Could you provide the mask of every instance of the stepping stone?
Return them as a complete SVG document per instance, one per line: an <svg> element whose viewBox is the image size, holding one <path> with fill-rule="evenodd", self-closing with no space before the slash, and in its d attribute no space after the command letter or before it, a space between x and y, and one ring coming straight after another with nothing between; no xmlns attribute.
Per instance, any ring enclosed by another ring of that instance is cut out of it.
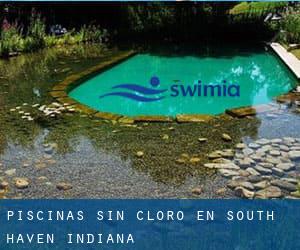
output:
<svg viewBox="0 0 300 250"><path fill-rule="evenodd" d="M255 163L251 158L247 157L248 158L245 158L239 161L238 164L241 168L245 169L249 167L251 167L251 165Z"/></svg>
<svg viewBox="0 0 300 250"><path fill-rule="evenodd" d="M268 187L257 192L256 191L255 198L263 199L278 198L282 197L282 192L280 188L274 186L270 186Z"/></svg>
<svg viewBox="0 0 300 250"><path fill-rule="evenodd" d="M281 178L282 181L284 181L297 185L298 184L298 180L294 178Z"/></svg>
<svg viewBox="0 0 300 250"><path fill-rule="evenodd" d="M249 181L253 183L257 183L263 180L261 176L257 175L250 175L248 178Z"/></svg>
<svg viewBox="0 0 300 250"><path fill-rule="evenodd" d="M254 190L254 187L252 183L246 181L232 180L228 182L227 185L229 188L233 189L239 186L247 189L248 190Z"/></svg>
<svg viewBox="0 0 300 250"><path fill-rule="evenodd" d="M246 149L242 149L244 150L242 151L244 155L248 156L249 155L253 154L254 152L255 151L249 148L244 148Z"/></svg>
<svg viewBox="0 0 300 250"><path fill-rule="evenodd" d="M285 174L283 170L278 168L274 168L276 167L272 168L272 173L277 176L281 177L282 176Z"/></svg>
<svg viewBox="0 0 300 250"><path fill-rule="evenodd" d="M254 168L247 168L246 171L247 171L252 175L260 175L259 171L258 173Z"/></svg>
<svg viewBox="0 0 300 250"><path fill-rule="evenodd" d="M222 176L227 177L238 176L239 174L238 172L233 170L227 169L220 169L219 171Z"/></svg>
<svg viewBox="0 0 300 250"><path fill-rule="evenodd" d="M290 151L288 154L290 159L293 160L299 160L300 158L300 151Z"/></svg>
<svg viewBox="0 0 300 250"><path fill-rule="evenodd" d="M273 150L269 151L269 154L273 156L280 156L281 155L280 151L276 150Z"/></svg>
<svg viewBox="0 0 300 250"><path fill-rule="evenodd" d="M235 188L235 195L242 198L246 198L250 199L254 197L255 193L255 192L247 190L247 189L242 187L239 187Z"/></svg>
<svg viewBox="0 0 300 250"><path fill-rule="evenodd" d="M273 185L289 191L292 192L297 190L297 186L289 182L281 180L275 180L271 181L272 186Z"/></svg>
<svg viewBox="0 0 300 250"><path fill-rule="evenodd" d="M280 169L284 171L289 171L294 169L295 168L295 164L293 163L279 163L281 164L277 164L276 167L276 168Z"/></svg>
<svg viewBox="0 0 300 250"><path fill-rule="evenodd" d="M279 149L282 151L288 152L290 150L288 146L284 145L280 145Z"/></svg>
<svg viewBox="0 0 300 250"><path fill-rule="evenodd" d="M248 147L253 149L257 149L261 147L261 145L254 143L250 143L248 146Z"/></svg>
<svg viewBox="0 0 300 250"><path fill-rule="evenodd" d="M270 140L266 139L262 138L264 139L260 139L256 141L257 144L264 145L270 144L272 142Z"/></svg>
<svg viewBox="0 0 300 250"><path fill-rule="evenodd" d="M267 188L270 184L267 180L265 180L254 184L254 188L257 189L263 189Z"/></svg>
<svg viewBox="0 0 300 250"><path fill-rule="evenodd" d="M246 148L246 144L242 143L238 143L235 147L237 149L242 149Z"/></svg>
<svg viewBox="0 0 300 250"><path fill-rule="evenodd" d="M272 138L271 143L279 144L283 142L283 140L278 138L274 139L273 140Z"/></svg>
<svg viewBox="0 0 300 250"><path fill-rule="evenodd" d="M258 164L262 166L262 167L269 168L270 169L274 167L274 164L261 162L261 163Z"/></svg>
<svg viewBox="0 0 300 250"><path fill-rule="evenodd" d="M280 159L271 157L267 157L265 160L265 162L273 164L278 164L282 163Z"/></svg>
<svg viewBox="0 0 300 250"><path fill-rule="evenodd" d="M239 170L240 168L235 164L231 162L232 163L208 163L204 164L204 167L212 169L222 169L227 170L225 169Z"/></svg>
<svg viewBox="0 0 300 250"><path fill-rule="evenodd" d="M272 170L267 168L265 168L259 165L255 166L255 171L256 169L259 173L269 175L267 174L272 174Z"/></svg>

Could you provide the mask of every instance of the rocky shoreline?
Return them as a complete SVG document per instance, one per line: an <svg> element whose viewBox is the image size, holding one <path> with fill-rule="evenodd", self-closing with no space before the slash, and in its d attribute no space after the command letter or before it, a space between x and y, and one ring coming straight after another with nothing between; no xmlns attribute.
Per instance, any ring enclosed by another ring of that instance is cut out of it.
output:
<svg viewBox="0 0 300 250"><path fill-rule="evenodd" d="M300 198L300 146L300 138L284 137L283 138L269 139L263 138L247 144L243 143L239 143L235 146L235 150L227 149L214 151L207 156L212 162L203 165L207 168L216 169L224 177L228 179L227 188L234 190L234 194L239 197L251 199L254 198L266 199L279 198Z"/></svg>

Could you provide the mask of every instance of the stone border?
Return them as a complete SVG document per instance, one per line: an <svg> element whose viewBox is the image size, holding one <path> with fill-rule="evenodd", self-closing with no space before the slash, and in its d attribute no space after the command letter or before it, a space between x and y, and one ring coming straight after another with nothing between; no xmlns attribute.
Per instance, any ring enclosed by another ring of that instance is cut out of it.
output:
<svg viewBox="0 0 300 250"><path fill-rule="evenodd" d="M68 76L65 80L55 85L50 92L50 95L59 102L63 104L67 104L71 105L80 112L102 119L121 122L119 123L131 124L137 122L176 122L180 123L195 122L208 122L225 114L238 118L243 118L249 116L253 116L262 113L279 110L277 109L279 108L271 104L266 104L228 109L223 113L218 115L196 114L179 114L174 118L169 116L155 115L143 115L131 117L119 114L98 111L94 109L82 104L68 96L68 92L75 88L84 81L103 71L108 69L123 61L124 61L137 53L136 51L130 50L131 51L121 52L111 57L110 61L105 61L82 72L81 73ZM300 102L300 92L294 91L276 97L276 101L280 103L287 103Z"/></svg>

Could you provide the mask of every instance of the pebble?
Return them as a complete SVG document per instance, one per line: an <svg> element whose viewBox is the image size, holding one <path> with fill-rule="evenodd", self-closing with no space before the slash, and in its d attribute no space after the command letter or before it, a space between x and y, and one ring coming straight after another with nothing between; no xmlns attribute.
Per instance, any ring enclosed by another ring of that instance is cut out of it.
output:
<svg viewBox="0 0 300 250"><path fill-rule="evenodd" d="M20 189L24 189L28 187L29 185L29 181L25 178L16 178L15 180L15 184L16 188Z"/></svg>
<svg viewBox="0 0 300 250"><path fill-rule="evenodd" d="M221 175L225 177L238 176L239 174L239 172L233 170L227 169L221 169L219 170L221 174Z"/></svg>
<svg viewBox="0 0 300 250"><path fill-rule="evenodd" d="M139 159L140 158L144 156L144 152L142 151L138 151L137 153L136 151L136 155Z"/></svg>
<svg viewBox="0 0 300 250"><path fill-rule="evenodd" d="M263 189L267 188L270 184L268 181L264 180L265 181L261 181L259 182L254 184L254 188L257 189Z"/></svg>
<svg viewBox="0 0 300 250"><path fill-rule="evenodd" d="M16 174L16 169L8 169L10 170L6 170L4 173L9 176L12 176Z"/></svg>
<svg viewBox="0 0 300 250"><path fill-rule="evenodd" d="M213 152L209 154L208 157L210 159L222 158L221 157L221 155L219 153Z"/></svg>
<svg viewBox="0 0 300 250"><path fill-rule="evenodd" d="M281 155L280 151L276 150L273 150L269 151L269 154L273 156L280 156Z"/></svg>
<svg viewBox="0 0 300 250"><path fill-rule="evenodd" d="M260 145L255 143L250 143L248 146L249 148L256 149L260 148Z"/></svg>
<svg viewBox="0 0 300 250"><path fill-rule="evenodd" d="M229 188L233 189L239 186L242 187L246 188L248 190L254 190L254 188L253 184L247 181L239 180L232 180L228 182L227 185Z"/></svg>
<svg viewBox="0 0 300 250"><path fill-rule="evenodd" d="M218 195L224 195L226 192L226 188L221 188L217 190L216 193Z"/></svg>
<svg viewBox="0 0 300 250"><path fill-rule="evenodd" d="M239 143L234 147L237 149L244 149L246 146L247 145L243 143Z"/></svg>
<svg viewBox="0 0 300 250"><path fill-rule="evenodd" d="M169 139L169 135L168 134L164 134L162 137L163 140L168 140Z"/></svg>
<svg viewBox="0 0 300 250"><path fill-rule="evenodd" d="M222 138L224 141L228 141L227 142L232 140L231 136L225 133L222 134Z"/></svg>
<svg viewBox="0 0 300 250"><path fill-rule="evenodd" d="M2 181L0 184L0 189L6 189L9 185L10 184L6 181Z"/></svg>
<svg viewBox="0 0 300 250"><path fill-rule="evenodd" d="M200 195L202 193L202 189L199 187L195 188L193 188L192 191L193 194L196 195Z"/></svg>
<svg viewBox="0 0 300 250"><path fill-rule="evenodd" d="M60 184L59 182L56 186L58 190L63 190L64 191L72 189L72 185L70 183L62 182Z"/></svg>
<svg viewBox="0 0 300 250"><path fill-rule="evenodd" d="M198 141L201 143L203 143L207 141L207 138L198 138Z"/></svg>
<svg viewBox="0 0 300 250"><path fill-rule="evenodd" d="M208 163L204 164L204 167L212 169L228 169L237 170L241 169L235 164L231 162L232 163Z"/></svg>
<svg viewBox="0 0 300 250"><path fill-rule="evenodd" d="M244 148L246 149L242 149L244 150L242 151L244 155L248 156L249 155L253 154L254 152L255 151L249 148Z"/></svg>
<svg viewBox="0 0 300 250"><path fill-rule="evenodd" d="M201 159L197 157L193 157L190 159L190 163L195 164L199 163L201 160Z"/></svg>

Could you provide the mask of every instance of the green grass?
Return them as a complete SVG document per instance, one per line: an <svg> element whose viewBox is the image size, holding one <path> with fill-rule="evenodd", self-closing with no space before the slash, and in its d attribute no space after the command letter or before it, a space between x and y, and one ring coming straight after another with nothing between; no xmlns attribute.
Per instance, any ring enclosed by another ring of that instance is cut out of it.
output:
<svg viewBox="0 0 300 250"><path fill-rule="evenodd" d="M296 50L292 50L291 52L300 60L300 49L294 49Z"/></svg>

